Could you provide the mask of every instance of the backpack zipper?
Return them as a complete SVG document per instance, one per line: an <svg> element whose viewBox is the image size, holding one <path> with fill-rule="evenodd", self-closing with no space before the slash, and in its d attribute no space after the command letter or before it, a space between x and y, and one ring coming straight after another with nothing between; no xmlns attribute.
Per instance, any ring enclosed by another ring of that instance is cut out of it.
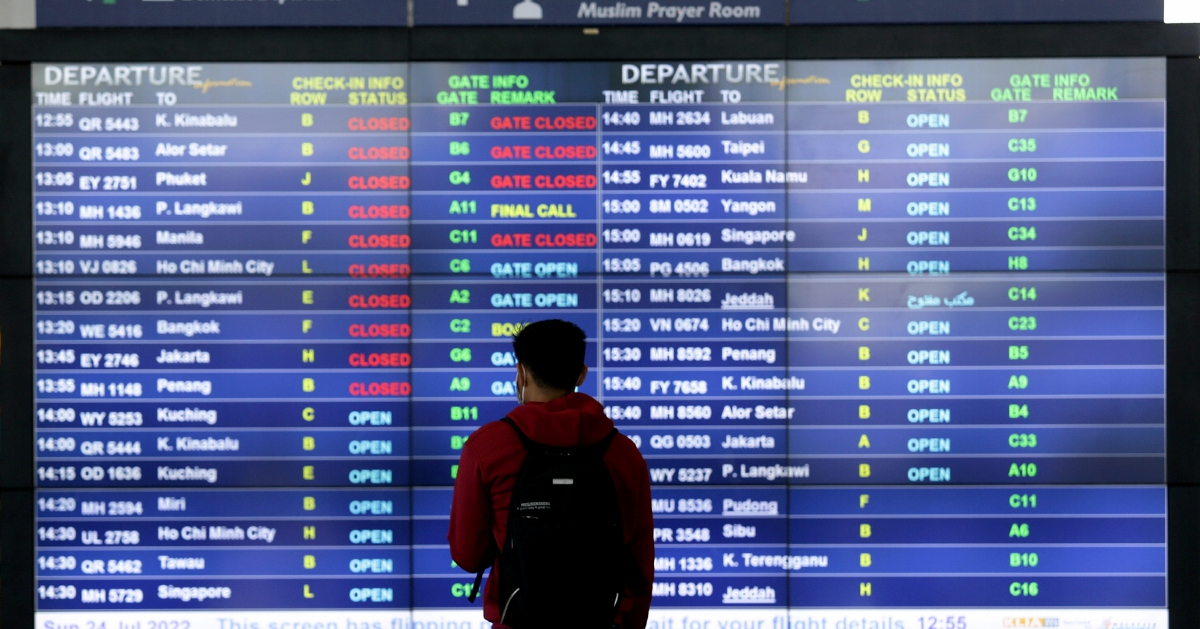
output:
<svg viewBox="0 0 1200 629"><path fill-rule="evenodd" d="M515 595L519 592L520 588L517 588L510 596L507 601L502 612L500 623L503 624L508 610Z"/></svg>

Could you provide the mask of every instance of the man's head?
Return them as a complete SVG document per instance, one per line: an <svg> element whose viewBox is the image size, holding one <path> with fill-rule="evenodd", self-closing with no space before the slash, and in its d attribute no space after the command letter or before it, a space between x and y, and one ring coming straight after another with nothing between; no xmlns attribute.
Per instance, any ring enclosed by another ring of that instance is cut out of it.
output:
<svg viewBox="0 0 1200 629"><path fill-rule="evenodd" d="M556 319L551 319L532 323L523 327L513 339L513 348L518 362L517 385L519 402L542 402L569 394L583 381L588 370L584 363L586 348L586 334L576 324Z"/></svg>

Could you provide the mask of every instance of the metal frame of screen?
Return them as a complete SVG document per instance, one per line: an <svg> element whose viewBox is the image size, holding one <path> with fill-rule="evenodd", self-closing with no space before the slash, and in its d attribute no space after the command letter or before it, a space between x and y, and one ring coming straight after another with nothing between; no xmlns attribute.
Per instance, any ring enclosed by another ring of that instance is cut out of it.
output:
<svg viewBox="0 0 1200 629"><path fill-rule="evenodd" d="M1136 56L1167 57L1167 443L1169 599L1173 627L1186 627L1200 612L1200 538L1193 533L1200 524L1200 402L1200 319L1194 315L1200 304L1200 118L1200 26L1129 24L656 28L606 27L591 35L578 28L264 29L85 29L0 32L0 262L0 617L9 628L33 627L34 609L33 373L32 251L29 63L45 61L473 61L671 59L839 59Z"/></svg>

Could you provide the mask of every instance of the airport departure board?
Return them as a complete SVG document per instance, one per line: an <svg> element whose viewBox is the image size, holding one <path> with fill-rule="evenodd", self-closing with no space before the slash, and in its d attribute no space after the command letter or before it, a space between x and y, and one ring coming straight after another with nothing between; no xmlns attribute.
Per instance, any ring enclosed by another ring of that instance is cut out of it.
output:
<svg viewBox="0 0 1200 629"><path fill-rule="evenodd" d="M589 334L587 392L644 453L652 480L657 551L652 628L933 629L1166 622L1164 165L1164 59L973 60L331 64L35 64L32 69L36 312L36 604L43 629L443 629L487 626L446 546L449 503L460 450L474 429L515 405L513 335L530 320L566 318Z"/></svg>

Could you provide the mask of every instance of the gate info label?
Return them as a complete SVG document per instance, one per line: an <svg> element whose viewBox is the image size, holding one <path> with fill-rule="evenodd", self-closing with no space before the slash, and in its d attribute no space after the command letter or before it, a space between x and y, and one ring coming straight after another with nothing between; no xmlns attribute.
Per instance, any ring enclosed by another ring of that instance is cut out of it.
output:
<svg viewBox="0 0 1200 629"><path fill-rule="evenodd" d="M588 331L589 392L645 454L654 486L657 627L944 628L1166 622L1166 500L1164 482L1164 61L1160 59L1021 60L629 63L34 65L33 76L36 253L37 603L43 627L188 619L201 627L261 629L320 618L331 627L464 627L479 624L479 609L466 601L471 578L452 563L445 540L450 492L463 442L514 404L512 337L528 321L559 316Z"/></svg>

